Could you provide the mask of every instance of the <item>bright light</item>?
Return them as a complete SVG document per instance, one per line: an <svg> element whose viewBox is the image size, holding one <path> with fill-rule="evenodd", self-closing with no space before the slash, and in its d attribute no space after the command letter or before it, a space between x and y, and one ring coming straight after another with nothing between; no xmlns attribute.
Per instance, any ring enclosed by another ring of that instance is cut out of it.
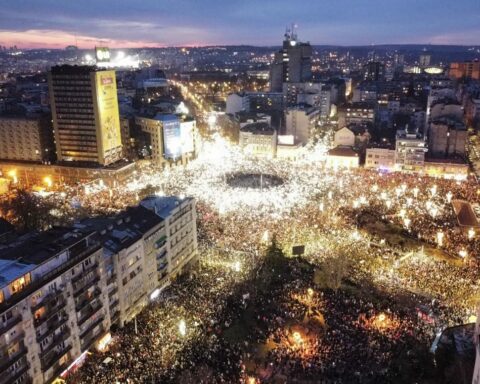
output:
<svg viewBox="0 0 480 384"><path fill-rule="evenodd" d="M294 332L293 335L294 342L297 344L301 344L303 341L303 340L300 333L298 332Z"/></svg>
<svg viewBox="0 0 480 384"><path fill-rule="evenodd" d="M459 256L463 258L466 258L468 255L467 251L463 249L459 251Z"/></svg>
<svg viewBox="0 0 480 384"><path fill-rule="evenodd" d="M52 178L49 176L45 176L43 180L45 185L49 188L51 188L53 184Z"/></svg>
<svg viewBox="0 0 480 384"><path fill-rule="evenodd" d="M8 176L12 178L13 179L13 183L16 184L18 182L17 173L15 169L8 171Z"/></svg>
<svg viewBox="0 0 480 384"><path fill-rule="evenodd" d="M160 293L160 289L158 288L154 290L150 295L150 300L152 301L156 299L156 297L157 299Z"/></svg>
<svg viewBox="0 0 480 384"><path fill-rule="evenodd" d="M314 293L314 290L312 288L308 288L307 292L309 297L312 297Z"/></svg>
<svg viewBox="0 0 480 384"><path fill-rule="evenodd" d="M237 261L233 263L232 269L236 272L240 272L241 270L241 263L238 261Z"/></svg>
<svg viewBox="0 0 480 384"><path fill-rule="evenodd" d="M103 352L111 341L113 339L109 331L106 335L105 335L98 341L97 346L98 351Z"/></svg>
<svg viewBox="0 0 480 384"><path fill-rule="evenodd" d="M468 231L468 239L471 240L475 237L475 230L472 228L471 227Z"/></svg>
<svg viewBox="0 0 480 384"><path fill-rule="evenodd" d="M179 333L181 336L185 336L186 334L186 323L184 319L180 320L178 327Z"/></svg>
<svg viewBox="0 0 480 384"><path fill-rule="evenodd" d="M440 246L444 245L443 244L444 233L440 231L438 232L437 233L437 244Z"/></svg>

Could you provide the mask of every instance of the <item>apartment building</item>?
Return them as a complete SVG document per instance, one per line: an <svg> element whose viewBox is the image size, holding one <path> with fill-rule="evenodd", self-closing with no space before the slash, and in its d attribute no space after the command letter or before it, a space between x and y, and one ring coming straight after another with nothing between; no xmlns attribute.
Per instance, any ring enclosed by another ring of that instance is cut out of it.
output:
<svg viewBox="0 0 480 384"><path fill-rule="evenodd" d="M130 321L176 277L190 268L197 259L197 237L195 203L193 198L161 197L154 196L143 200L139 206L130 208L115 216L87 219L70 228L54 229L41 233L33 233L18 237L0 248L0 384L51 383L58 377L66 377L70 368L79 364L89 350L95 348L102 350L111 338L110 330L112 325L122 327Z"/></svg>

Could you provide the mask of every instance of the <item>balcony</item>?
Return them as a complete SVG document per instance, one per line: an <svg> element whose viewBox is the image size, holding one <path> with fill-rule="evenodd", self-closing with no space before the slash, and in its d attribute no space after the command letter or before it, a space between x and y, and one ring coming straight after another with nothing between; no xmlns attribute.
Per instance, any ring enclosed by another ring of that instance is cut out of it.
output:
<svg viewBox="0 0 480 384"><path fill-rule="evenodd" d="M98 268L98 263L96 262L86 267L84 267L82 272L80 273L76 276L71 279L72 284L74 284L82 279L90 272Z"/></svg>
<svg viewBox="0 0 480 384"><path fill-rule="evenodd" d="M67 327L66 329L57 335L54 336L51 343L42 351L42 354L48 354L54 347L67 340L70 336L70 331Z"/></svg>
<svg viewBox="0 0 480 384"><path fill-rule="evenodd" d="M6 333L11 329L22 321L22 317L19 313L18 315L13 317L5 324L1 327L0 328L0 335L2 335Z"/></svg>
<svg viewBox="0 0 480 384"><path fill-rule="evenodd" d="M73 287L74 292L73 296L76 297L84 293L92 286L100 281L100 276L96 275L94 275L94 277L87 281L82 284L74 284Z"/></svg>
<svg viewBox="0 0 480 384"><path fill-rule="evenodd" d="M110 298L118 292L118 288L116 286L115 288L111 290L108 294L109 299Z"/></svg>
<svg viewBox="0 0 480 384"><path fill-rule="evenodd" d="M115 274L114 274L108 278L107 281L107 285L110 285L114 283L115 282L116 282L117 275Z"/></svg>
<svg viewBox="0 0 480 384"><path fill-rule="evenodd" d="M119 301L117 298L116 300L109 304L109 308L113 308L118 306L119 302Z"/></svg>
<svg viewBox="0 0 480 384"><path fill-rule="evenodd" d="M54 331L58 329L68 321L68 317L65 313L63 316L58 317L49 323L47 325L47 330L39 336L37 336L37 342L40 343L47 337L53 333Z"/></svg>
<svg viewBox="0 0 480 384"><path fill-rule="evenodd" d="M49 353L46 355L41 357L41 365L42 369L44 372L51 368L58 360L72 349L72 345L67 345L65 348L60 351L53 350Z"/></svg>
<svg viewBox="0 0 480 384"><path fill-rule="evenodd" d="M2 358L2 362L0 364L0 375L6 374L5 373L5 371L12 365L19 361L22 357L26 356L27 352L27 349L22 342L18 352L11 356L6 357Z"/></svg>
<svg viewBox="0 0 480 384"><path fill-rule="evenodd" d="M76 311L79 312L87 305L93 301L93 300L101 295L101 291L100 289L96 289L92 294L92 295L84 299L76 304Z"/></svg>
<svg viewBox="0 0 480 384"><path fill-rule="evenodd" d="M11 372L7 374L2 375L2 383L5 384L22 383L27 383L29 378L26 374L30 367L29 365L26 361L25 364L19 369L13 372ZM17 381L23 377L21 376L25 376L23 381Z"/></svg>
<svg viewBox="0 0 480 384"><path fill-rule="evenodd" d="M80 318L77 322L78 325L80 326L94 314L104 307L100 301L93 305L89 304L88 311L80 317Z"/></svg>
<svg viewBox="0 0 480 384"><path fill-rule="evenodd" d="M36 328L37 328L42 325L45 321L47 321L51 320L54 316L58 315L59 311L61 311L66 305L66 300L62 297L63 298L55 303L57 304L53 307L49 308L49 311L41 317L37 319L34 319L34 324Z"/></svg>
<svg viewBox="0 0 480 384"><path fill-rule="evenodd" d="M55 305L56 301L56 299L62 299L63 297L62 293L58 291L56 291L46 295L43 300L35 305L32 305L31 308L32 313L33 313L38 309L44 306L50 305L51 304Z"/></svg>
<svg viewBox="0 0 480 384"><path fill-rule="evenodd" d="M99 338L99 336L104 334L105 333L105 329L102 324L102 326L94 333L89 334L81 344L81 348L82 352L89 349Z"/></svg>

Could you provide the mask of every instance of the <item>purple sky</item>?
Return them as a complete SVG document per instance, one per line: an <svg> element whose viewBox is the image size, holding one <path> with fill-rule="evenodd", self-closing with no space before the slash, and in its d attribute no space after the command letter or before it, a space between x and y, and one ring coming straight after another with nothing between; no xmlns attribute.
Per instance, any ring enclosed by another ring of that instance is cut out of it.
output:
<svg viewBox="0 0 480 384"><path fill-rule="evenodd" d="M295 22L298 26L299 39L315 44L358 45L393 43L449 44L480 45L480 0L289 0L80 0L7 0L2 3L0 10L0 45L16 45L20 47L41 47L62 48L77 41L80 47L90 48L100 43L115 47L204 45L229 44L280 45L286 25Z"/></svg>

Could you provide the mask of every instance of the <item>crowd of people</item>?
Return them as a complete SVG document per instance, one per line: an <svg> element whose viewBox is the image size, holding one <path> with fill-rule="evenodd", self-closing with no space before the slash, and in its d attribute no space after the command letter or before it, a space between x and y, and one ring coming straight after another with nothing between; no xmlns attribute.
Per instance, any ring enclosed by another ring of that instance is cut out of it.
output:
<svg viewBox="0 0 480 384"><path fill-rule="evenodd" d="M192 277L176 281L148 308L137 319L136 333L132 323L114 333L114 340L106 353L95 353L69 381L78 383L203 382L221 383L269 381L276 377L299 377L309 380L319 376L327 382L394 382L412 369L426 373L425 353L439 330L470 321L475 311L475 295L480 279L475 265L480 245L479 234L459 230L451 202L460 198L476 205L480 202L476 180L459 181L428 178L410 174L382 173L366 170L333 170L324 168L306 158L291 162L251 159L214 142L215 148L189 164L161 172L146 169L140 172L123 188L109 189L101 185L66 190L64 197L48 196L60 204L59 211L71 214L107 214L137 203L146 194L194 196L197 201L198 235L201 246L200 265ZM327 260L347 254L348 268L340 280L358 288L354 293L344 288L317 287L313 295L304 295L314 282L298 263L293 263L293 271L268 292L256 293L251 283L262 272L265 249L274 237L285 253L291 257L293 245L305 245L302 260L312 268L323 268ZM249 188L250 184L230 186L226 176L233 173L270 174L283 182L264 188ZM245 312L251 313L254 325L237 341L225 335ZM396 243L384 238L384 233L358 223L366 214L372 223L395 231L406 242ZM180 320L186 321L186 333L182 336L178 330ZM372 286L370 294L357 287ZM408 370L400 364L409 362ZM262 348L268 352L260 356Z"/></svg>

